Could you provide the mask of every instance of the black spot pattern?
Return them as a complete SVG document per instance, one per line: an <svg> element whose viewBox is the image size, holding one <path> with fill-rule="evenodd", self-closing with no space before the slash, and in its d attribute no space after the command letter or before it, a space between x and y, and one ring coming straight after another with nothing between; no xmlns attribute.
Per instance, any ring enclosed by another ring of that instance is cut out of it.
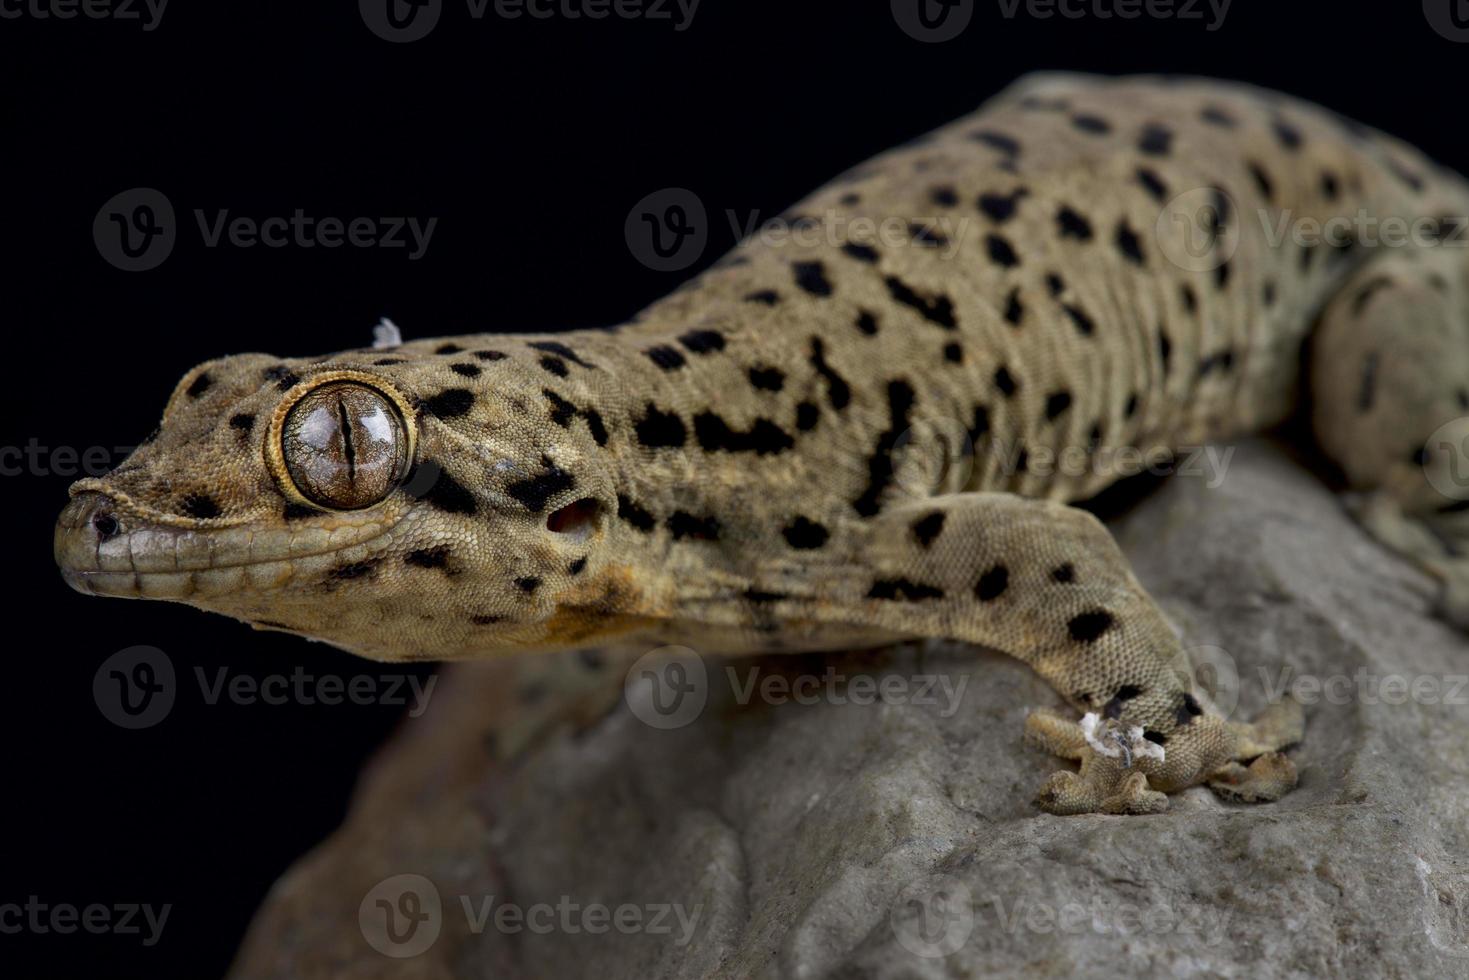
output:
<svg viewBox="0 0 1469 980"><path fill-rule="evenodd" d="M572 561L567 568L567 574L574 576L579 575L586 567L588 559L585 555Z"/></svg>
<svg viewBox="0 0 1469 980"><path fill-rule="evenodd" d="M1012 288L1007 297L1005 309L1003 313L1004 319L1013 326L1020 327L1024 314L1024 309L1020 299L1020 290L1018 286Z"/></svg>
<svg viewBox="0 0 1469 980"><path fill-rule="evenodd" d="M1024 188L1019 188L1009 194L985 193L980 196L977 203L979 210L996 223L1003 223L1011 219L1016 213L1020 199L1028 193Z"/></svg>
<svg viewBox="0 0 1469 980"><path fill-rule="evenodd" d="M724 350L726 341L722 334L713 330L695 330L680 335L677 339L690 353L705 355Z"/></svg>
<svg viewBox="0 0 1469 980"><path fill-rule="evenodd" d="M533 594L541 583L541 578L534 576L523 576L518 577L513 580L515 586L523 592L527 594Z"/></svg>
<svg viewBox="0 0 1469 980"><path fill-rule="evenodd" d="M212 386L213 382L208 372L201 372L189 386L186 390L186 394L191 398L197 398L201 396Z"/></svg>
<svg viewBox="0 0 1469 980"><path fill-rule="evenodd" d="M421 498L447 513L474 514L477 509L477 504L473 495L444 470L434 465L438 472L433 482ZM427 461L423 464L423 469L427 469L432 464Z"/></svg>
<svg viewBox="0 0 1469 980"><path fill-rule="evenodd" d="M847 256L866 263L874 264L879 261L880 256L876 249L868 245L852 242L843 243L842 250Z"/></svg>
<svg viewBox="0 0 1469 980"><path fill-rule="evenodd" d="M1045 414L1048 421L1054 421L1069 408L1072 402L1072 397L1068 391L1059 391L1048 396L1046 401Z"/></svg>
<svg viewBox="0 0 1469 980"><path fill-rule="evenodd" d="M231 416L229 423L231 428L247 433L252 429L255 421L255 415L248 413L239 413Z"/></svg>
<svg viewBox="0 0 1469 980"><path fill-rule="evenodd" d="M927 584L917 583L905 578L875 580L867 594L868 599L919 601L944 598L943 589Z"/></svg>
<svg viewBox="0 0 1469 980"><path fill-rule="evenodd" d="M356 562L335 567L329 574L332 579L341 580L351 580L371 575L382 561L382 557L375 557Z"/></svg>
<svg viewBox="0 0 1469 980"><path fill-rule="evenodd" d="M447 545L440 545L430 548L413 550L404 555L404 562L411 566L428 569L443 568L447 567L450 549Z"/></svg>
<svg viewBox="0 0 1469 980"><path fill-rule="evenodd" d="M575 480L572 474L551 463L542 473L506 484L505 492L533 513L540 513L545 509L550 499L575 487Z"/></svg>
<svg viewBox="0 0 1469 980"><path fill-rule="evenodd" d="M794 447L794 441L792 437L769 419L757 418L747 432L731 428L721 417L710 410L697 415L694 420L695 435L700 445L705 451L752 452L761 455L783 452Z"/></svg>
<svg viewBox="0 0 1469 980"><path fill-rule="evenodd" d="M1189 725L1193 719L1203 713L1202 708L1195 697L1190 693L1184 693L1181 698L1181 702L1175 712L1175 722L1180 727Z"/></svg>
<svg viewBox="0 0 1469 980"><path fill-rule="evenodd" d="M1006 592L1009 582L1009 572L1006 566L997 564L983 573L976 584L974 592L977 599L983 602L994 601Z"/></svg>
<svg viewBox="0 0 1469 980"><path fill-rule="evenodd" d="M687 362L682 353L671 345L656 345L643 351L657 366L666 371L676 370L685 366Z"/></svg>
<svg viewBox="0 0 1469 980"><path fill-rule="evenodd" d="M1138 146L1139 151L1146 155L1153 156L1167 156L1171 151L1173 133L1164 126L1156 124L1149 124L1144 129L1139 139Z"/></svg>
<svg viewBox="0 0 1469 980"><path fill-rule="evenodd" d="M583 360L569 347L562 343L554 341L540 341L527 343L529 347L563 358L584 368L595 368L595 366Z"/></svg>
<svg viewBox="0 0 1469 980"><path fill-rule="evenodd" d="M650 532L654 529L656 522L652 514L625 495L619 494L617 500L618 504L617 516L639 530L645 532Z"/></svg>
<svg viewBox="0 0 1469 980"><path fill-rule="evenodd" d="M551 412L550 417L554 423L564 428L569 427L571 421L578 413L576 406L549 389L543 389L541 394L550 402Z"/></svg>
<svg viewBox="0 0 1469 980"><path fill-rule="evenodd" d="M1117 227L1115 241L1118 249L1128 261L1137 266L1141 267L1146 264L1141 242L1138 236L1127 224L1124 219Z"/></svg>
<svg viewBox="0 0 1469 980"><path fill-rule="evenodd" d="M1069 206L1063 205L1058 212L1056 217L1058 228L1058 232L1061 238L1072 238L1084 242L1090 241L1094 236L1092 226L1088 220Z"/></svg>
<svg viewBox="0 0 1469 980"><path fill-rule="evenodd" d="M986 238L986 247L990 260L1000 267L1008 269L1019 265L1020 260L1012 245L1004 237L997 234L988 234Z"/></svg>
<svg viewBox="0 0 1469 980"><path fill-rule="evenodd" d="M891 455L898 438L909 426L909 415L915 403L915 391L906 381L900 379L888 382L887 393L889 408L889 426L879 437L873 452L868 460L868 486L853 504L854 509L860 516L869 517L879 513L882 494L890 483L894 473Z"/></svg>
<svg viewBox="0 0 1469 980"><path fill-rule="evenodd" d="M482 373L482 369L477 365L470 363L457 363L450 365L450 369L455 373L464 377L473 378L477 377Z"/></svg>
<svg viewBox="0 0 1469 980"><path fill-rule="evenodd" d="M776 368L750 367L748 371L748 377L753 387L760 390L775 392L781 391L784 385L785 377L784 373Z"/></svg>
<svg viewBox="0 0 1469 980"><path fill-rule="evenodd" d="M650 448L676 448L685 445L687 438L687 429L682 419L676 414L662 411L649 401L646 406L645 416L635 421L635 432L638 440L641 444Z"/></svg>
<svg viewBox="0 0 1469 980"><path fill-rule="evenodd" d="M752 292L743 297L746 301L771 306L778 304L780 298L777 292L773 290L766 289Z"/></svg>
<svg viewBox="0 0 1469 980"><path fill-rule="evenodd" d="M569 371L565 362L559 358L548 356L540 358L538 362L542 368L554 375L564 378L568 376Z"/></svg>
<svg viewBox="0 0 1469 980"><path fill-rule="evenodd" d="M1002 395L1008 399L1013 397L1018 391L1018 384L1006 366L1002 365L994 371L993 382Z"/></svg>
<svg viewBox="0 0 1469 980"><path fill-rule="evenodd" d="M869 311L860 309L855 324L858 330L865 335L872 336L878 332L879 326L876 315Z"/></svg>
<svg viewBox="0 0 1469 980"><path fill-rule="evenodd" d="M962 346L956 342L951 342L943 346L942 352L945 361L952 363L959 364L963 362L964 355Z"/></svg>
<svg viewBox="0 0 1469 980"><path fill-rule="evenodd" d="M473 407L475 400L473 393L464 388L451 388L443 391L423 401L426 411L442 419L454 418L467 414Z"/></svg>
<svg viewBox="0 0 1469 980"><path fill-rule="evenodd" d="M1272 124L1272 130L1281 146L1288 151L1293 152L1299 150L1303 143L1303 138L1299 130L1287 122L1281 119L1275 119Z"/></svg>
<svg viewBox="0 0 1469 980"><path fill-rule="evenodd" d="M441 355L449 355L462 352L463 348L456 344L452 343L445 343L435 348L434 353Z"/></svg>
<svg viewBox="0 0 1469 980"><path fill-rule="evenodd" d="M796 421L797 429L804 432L812 430L819 422L819 409L813 402L803 401L797 405Z"/></svg>
<svg viewBox="0 0 1469 980"><path fill-rule="evenodd" d="M782 534L789 545L793 548L801 550L813 550L824 546L830 534L826 527L803 516L797 516L791 523L782 529Z"/></svg>
<svg viewBox="0 0 1469 980"><path fill-rule="evenodd" d="M1103 118L1089 114L1076 114L1071 119L1072 125L1077 129L1088 134L1100 136L1111 132L1111 125Z"/></svg>
<svg viewBox="0 0 1469 980"><path fill-rule="evenodd" d="M833 288L825 273L824 265L818 261L793 262L792 268L796 284L804 291L814 296L825 297L832 295Z"/></svg>
<svg viewBox="0 0 1469 980"><path fill-rule="evenodd" d="M1007 135L991 130L981 130L970 134L971 138L1003 153L1010 157L1018 156L1021 152L1021 147L1018 141Z"/></svg>
<svg viewBox="0 0 1469 980"><path fill-rule="evenodd" d="M301 380L298 374L285 365L276 365L263 370L263 376L266 381L274 381L279 391L285 391L292 387Z"/></svg>
<svg viewBox="0 0 1469 980"><path fill-rule="evenodd" d="M1270 176L1263 166L1255 162L1250 162L1247 167L1261 196L1268 202L1272 202L1274 197L1274 185Z"/></svg>
<svg viewBox="0 0 1469 980"><path fill-rule="evenodd" d="M1098 609L1076 615L1068 621L1068 630L1073 640L1082 643L1093 643L1116 624L1111 613Z"/></svg>
<svg viewBox="0 0 1469 980"><path fill-rule="evenodd" d="M503 352L495 350L479 350L472 352L472 356L482 361L491 362L506 359L507 355Z"/></svg>
<svg viewBox="0 0 1469 980"><path fill-rule="evenodd" d="M943 510L934 510L918 519L912 524L911 529L920 547L927 549L942 531L947 516Z"/></svg>
<svg viewBox="0 0 1469 980"><path fill-rule="evenodd" d="M1087 313L1074 305L1062 303L1062 310L1072 322L1077 331L1084 336L1092 336L1095 331L1095 323Z"/></svg>
<svg viewBox="0 0 1469 980"><path fill-rule="evenodd" d="M953 187L947 186L930 188L930 200L936 205L942 207L954 207L958 202L958 197Z"/></svg>
<svg viewBox="0 0 1469 980"><path fill-rule="evenodd" d="M691 539L713 541L718 540L720 528L718 521L712 516L696 516L679 509L671 515L666 524L675 540Z"/></svg>
<svg viewBox="0 0 1469 980"><path fill-rule="evenodd" d="M1051 575L1052 581L1058 584L1073 584L1075 581L1075 572L1074 565L1068 562L1058 566L1052 570Z"/></svg>
<svg viewBox="0 0 1469 980"><path fill-rule="evenodd" d="M887 276L884 280L890 294L895 301L915 310L926 319L946 329L955 329L957 326L950 298L942 294L927 297L920 294L895 276Z"/></svg>
<svg viewBox="0 0 1469 980"><path fill-rule="evenodd" d="M848 405L851 396L849 384L826 362L824 344L820 336L812 336L811 341L811 349L810 362L814 371L826 381L829 401L833 409L840 411Z"/></svg>
<svg viewBox="0 0 1469 980"><path fill-rule="evenodd" d="M1165 202L1168 197L1168 188L1155 171L1147 168L1139 168L1136 173L1137 180L1157 202Z"/></svg>
<svg viewBox="0 0 1469 980"><path fill-rule="evenodd" d="M1200 117L1206 123L1223 128L1233 128L1237 127L1237 121L1225 110L1216 106L1206 106L1201 110Z"/></svg>

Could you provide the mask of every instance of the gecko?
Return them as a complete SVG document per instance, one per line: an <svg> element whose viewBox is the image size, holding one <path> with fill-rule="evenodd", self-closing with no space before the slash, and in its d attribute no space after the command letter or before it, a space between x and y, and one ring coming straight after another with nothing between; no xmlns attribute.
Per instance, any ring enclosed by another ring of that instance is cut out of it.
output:
<svg viewBox="0 0 1469 980"><path fill-rule="evenodd" d="M381 660L454 660L577 648L687 643L708 654L847 649L936 636L1000 650L1033 667L1077 713L1038 707L1026 717L1024 738L1071 763L1044 780L1035 802L1048 813L1159 813L1176 791L1202 783L1232 801L1274 802L1298 783L1288 748L1305 737L1302 709L1287 698L1248 722L1220 717L1193 683L1181 641L1084 502L1123 476L1126 449L1167 454L1304 418L1365 528L1435 575L1445 618L1469 624L1469 524L1464 503L1437 491L1430 434L1469 412L1469 262L1460 250L1469 186L1403 142L1307 102L1230 81L1047 73L1023 77L968 116L855 167L792 207L785 239L755 236L623 325L550 334L479 333L292 359L251 352L203 362L180 380L153 435L109 474L76 482L55 529L54 554L68 584L89 594L179 601ZM1271 229L1354 216L1414 222L1422 239L1394 248L1361 235L1303 242Z"/></svg>

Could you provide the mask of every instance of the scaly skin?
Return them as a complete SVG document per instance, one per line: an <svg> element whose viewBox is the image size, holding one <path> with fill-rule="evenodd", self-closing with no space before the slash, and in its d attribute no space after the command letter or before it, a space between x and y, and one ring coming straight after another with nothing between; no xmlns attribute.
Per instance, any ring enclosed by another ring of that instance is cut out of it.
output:
<svg viewBox="0 0 1469 980"><path fill-rule="evenodd" d="M247 353L201 364L178 384L156 436L107 477L80 481L58 525L55 552L69 582L85 592L177 600L386 660L467 658L606 642L647 645L684 640L709 653L840 647L944 635L996 647L1029 662L1085 715L1085 728L1050 712L1031 716L1029 736L1082 766L1052 777L1038 801L1052 812L1152 812L1167 806L1164 794L1205 780L1232 799L1274 799L1295 784L1294 768L1278 750L1301 736L1300 710L1287 702L1251 726L1216 718L1195 699L1176 638L1098 522L1064 502L1086 498L1120 477L1119 447L1159 453L1262 428L1284 419L1299 399L1303 340L1322 317L1311 373L1319 438L1371 504L1368 525L1441 576L1450 613L1469 578L1453 550L1464 532L1424 478L1424 439L1469 404L1465 261L1454 249L1304 248L1266 236L1281 215L1318 220L1357 213L1412 219L1466 214L1466 185L1406 146L1314 107L1241 86L1199 81L1038 76L1023 80L972 116L861 166L795 206L791 240L745 243L710 271L618 328L540 336L475 335L294 360ZM1197 264L1167 201L1211 205L1219 220ZM313 465L327 487L353 506L326 506L301 475ZM1049 466L1048 453L1086 466Z"/></svg>

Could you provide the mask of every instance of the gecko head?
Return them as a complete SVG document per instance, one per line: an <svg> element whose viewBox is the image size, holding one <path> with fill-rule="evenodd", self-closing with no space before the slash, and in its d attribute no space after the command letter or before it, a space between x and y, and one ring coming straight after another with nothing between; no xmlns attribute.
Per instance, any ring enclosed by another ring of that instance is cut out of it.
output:
<svg viewBox="0 0 1469 980"><path fill-rule="evenodd" d="M55 528L55 556L69 585L91 594L180 601L266 627L304 634L377 659L441 659L585 641L615 626L626 603L626 577L604 563L607 517L615 508L600 417L573 409L525 364L501 352L464 353L453 345L422 342L384 351L351 352L311 362L247 353L204 363L185 375L167 403L159 429L110 474L77 482Z"/></svg>

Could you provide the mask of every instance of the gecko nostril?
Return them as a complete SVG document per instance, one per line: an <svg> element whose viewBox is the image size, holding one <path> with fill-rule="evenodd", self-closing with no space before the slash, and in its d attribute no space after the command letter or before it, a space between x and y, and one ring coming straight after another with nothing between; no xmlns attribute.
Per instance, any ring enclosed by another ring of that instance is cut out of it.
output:
<svg viewBox="0 0 1469 980"><path fill-rule="evenodd" d="M103 511L97 513L92 519L92 526L101 539L106 539L118 533L119 527L117 519L110 513Z"/></svg>

